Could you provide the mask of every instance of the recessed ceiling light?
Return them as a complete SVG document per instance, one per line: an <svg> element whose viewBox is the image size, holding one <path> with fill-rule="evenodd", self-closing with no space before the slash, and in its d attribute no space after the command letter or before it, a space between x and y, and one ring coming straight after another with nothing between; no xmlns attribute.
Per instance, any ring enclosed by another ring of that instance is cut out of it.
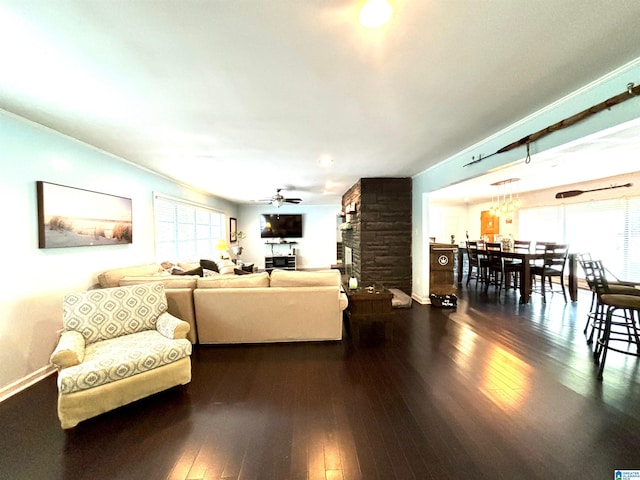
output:
<svg viewBox="0 0 640 480"><path fill-rule="evenodd" d="M390 19L393 12L393 8L387 0L368 0L361 9L359 18L362 25L371 29L378 28L386 24Z"/></svg>
<svg viewBox="0 0 640 480"><path fill-rule="evenodd" d="M324 154L319 157L318 162L321 166L326 167L333 165L334 161L330 154Z"/></svg>

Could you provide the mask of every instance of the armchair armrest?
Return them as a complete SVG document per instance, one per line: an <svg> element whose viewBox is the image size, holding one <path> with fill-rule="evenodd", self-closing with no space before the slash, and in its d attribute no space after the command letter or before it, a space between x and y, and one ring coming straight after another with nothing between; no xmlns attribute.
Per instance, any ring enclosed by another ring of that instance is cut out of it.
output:
<svg viewBox="0 0 640 480"><path fill-rule="evenodd" d="M163 312L158 318L156 324L156 330L164 336L171 339L185 339L190 329L189 323L181 320L167 312Z"/></svg>
<svg viewBox="0 0 640 480"><path fill-rule="evenodd" d="M85 340L81 333L76 331L64 331L61 336L57 345L50 357L50 362L55 365L58 369L61 369L80 364L84 360L85 346Z"/></svg>

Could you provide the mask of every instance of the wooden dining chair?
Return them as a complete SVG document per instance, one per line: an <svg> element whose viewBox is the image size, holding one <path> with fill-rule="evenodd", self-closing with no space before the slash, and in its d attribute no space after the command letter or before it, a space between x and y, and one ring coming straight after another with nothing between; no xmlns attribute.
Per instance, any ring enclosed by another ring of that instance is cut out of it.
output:
<svg viewBox="0 0 640 480"><path fill-rule="evenodd" d="M513 288L518 288L519 273L521 272L522 266L522 260L514 258L505 258L503 262L504 283L505 289L511 288L512 284L511 278L513 278ZM513 251L517 253L529 253L530 251L531 241L518 240L514 240L513 247Z"/></svg>
<svg viewBox="0 0 640 480"><path fill-rule="evenodd" d="M542 294L543 302L546 303L546 293L562 292L566 304L567 299L564 281L564 275L568 251L568 245L564 244L553 244L546 244L544 252L544 256L542 260L542 265L538 265L532 266L530 270L532 278L533 291ZM554 290L554 286L552 278L558 278L560 289ZM540 287L535 286L534 278L540 277ZM549 288L547 291L547 280Z"/></svg>
<svg viewBox="0 0 640 480"><path fill-rule="evenodd" d="M490 285L494 285L500 291L504 274L503 267L503 257L497 253L502 251L502 242L486 242L486 260L483 265L485 269L485 289L486 291Z"/></svg>
<svg viewBox="0 0 640 480"><path fill-rule="evenodd" d="M466 285L469 285L471 279L475 278L477 287L478 281L483 281L483 267L481 264L481 260L478 248L478 243L475 241L467 241L468 267L468 271L467 276ZM472 274L475 268L475 276Z"/></svg>
<svg viewBox="0 0 640 480"><path fill-rule="evenodd" d="M544 254L548 246L556 244L554 242L542 241L536 241L534 245L534 252L532 253L539 254ZM530 263L530 267L542 267L543 263L543 259L532 259Z"/></svg>

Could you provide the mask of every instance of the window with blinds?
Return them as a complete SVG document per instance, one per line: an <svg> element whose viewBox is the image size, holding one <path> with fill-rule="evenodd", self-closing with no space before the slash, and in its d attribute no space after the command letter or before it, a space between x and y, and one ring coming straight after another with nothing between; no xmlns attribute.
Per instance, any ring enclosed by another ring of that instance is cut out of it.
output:
<svg viewBox="0 0 640 480"><path fill-rule="evenodd" d="M215 247L218 241L225 238L225 218L224 214L204 206L193 204L155 194L154 201L154 209L156 229L156 262L170 261L174 263L178 261L197 261L202 258L211 258L216 254Z"/></svg>
<svg viewBox="0 0 640 480"><path fill-rule="evenodd" d="M519 238L542 241L555 241L569 244L571 253L590 253L594 259L602 260L606 268L618 278L631 281L640 281L640 197L585 202L558 206L523 209L519 212Z"/></svg>

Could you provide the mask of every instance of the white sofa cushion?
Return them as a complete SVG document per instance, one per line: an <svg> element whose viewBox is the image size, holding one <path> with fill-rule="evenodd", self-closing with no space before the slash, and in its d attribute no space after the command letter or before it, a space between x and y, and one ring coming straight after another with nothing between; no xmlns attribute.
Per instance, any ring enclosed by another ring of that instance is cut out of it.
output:
<svg viewBox="0 0 640 480"><path fill-rule="evenodd" d="M159 276L165 274L164 270L160 265L153 263L149 264L145 264L141 265L117 268L106 271L98 275L98 282L102 288L118 287L121 279L126 276L142 276L157 275Z"/></svg>
<svg viewBox="0 0 640 480"><path fill-rule="evenodd" d="M270 280L268 272L255 273L257 274L239 275L228 274L224 275L217 275L210 277L202 277L197 279L197 288L246 288L269 287Z"/></svg>
<svg viewBox="0 0 640 480"><path fill-rule="evenodd" d="M116 381L172 363L191 354L192 346L189 340L185 339L174 340L167 338L155 330L149 330L101 341L86 346L83 363L60 370L58 377L58 386L60 393L65 394L84 390Z"/></svg>
<svg viewBox="0 0 640 480"><path fill-rule="evenodd" d="M158 276L153 275L149 276L124 276L119 282L119 286L125 286L136 285L153 282L159 282L164 285L165 289L172 288L187 288L194 289L196 286L198 276L192 275L170 275Z"/></svg>
<svg viewBox="0 0 640 480"><path fill-rule="evenodd" d="M114 288L101 289L66 295L63 300L63 321L64 329L80 332L83 336L87 345L103 340L147 330L155 330L158 316L167 310L167 303L163 285L157 282L145 284Z"/></svg>
<svg viewBox="0 0 640 480"><path fill-rule="evenodd" d="M298 271L274 269L271 273L270 282L271 287L294 287L317 286L340 286L340 274L339 270L305 271Z"/></svg>

